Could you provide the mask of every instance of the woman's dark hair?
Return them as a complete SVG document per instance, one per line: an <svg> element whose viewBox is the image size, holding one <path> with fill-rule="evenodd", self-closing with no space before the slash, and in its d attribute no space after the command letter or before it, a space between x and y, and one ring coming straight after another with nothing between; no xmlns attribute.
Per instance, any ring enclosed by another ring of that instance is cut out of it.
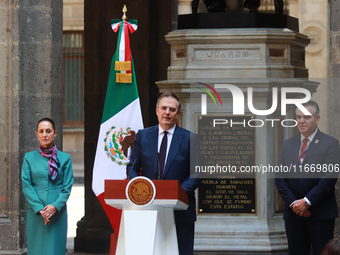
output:
<svg viewBox="0 0 340 255"><path fill-rule="evenodd" d="M339 255L340 253L340 238L335 238L331 240L327 243L327 244L322 254L323 255Z"/></svg>
<svg viewBox="0 0 340 255"><path fill-rule="evenodd" d="M56 130L54 121L50 118L47 117L40 119L37 124L37 130L38 128L39 123L43 122L44 121L50 122L51 123L54 130Z"/></svg>

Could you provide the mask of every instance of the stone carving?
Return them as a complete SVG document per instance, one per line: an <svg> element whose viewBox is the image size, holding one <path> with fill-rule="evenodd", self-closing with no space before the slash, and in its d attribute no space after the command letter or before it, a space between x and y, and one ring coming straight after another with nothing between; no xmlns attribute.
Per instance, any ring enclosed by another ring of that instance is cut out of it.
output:
<svg viewBox="0 0 340 255"><path fill-rule="evenodd" d="M323 30L320 26L314 25L310 25L304 29L302 33L308 36L311 40L311 41L307 48L306 49L307 52L316 53L320 51L324 48L325 44L323 39L325 39L323 37L325 34Z"/></svg>
<svg viewBox="0 0 340 255"><path fill-rule="evenodd" d="M258 59L260 55L259 50L240 49L238 50L234 49L236 50L195 50L195 59L246 59L244 58L251 59Z"/></svg>
<svg viewBox="0 0 340 255"><path fill-rule="evenodd" d="M226 7L228 7L227 0L203 0L206 6L208 12L214 13L215 12L224 12ZM260 5L260 0L244 0L243 6L248 9L252 12L256 12ZM283 14L283 0L274 0L276 14ZM192 12L193 14L197 13L197 11L199 0L193 0L192 3ZM234 1L239 1L237 0L231 0Z"/></svg>

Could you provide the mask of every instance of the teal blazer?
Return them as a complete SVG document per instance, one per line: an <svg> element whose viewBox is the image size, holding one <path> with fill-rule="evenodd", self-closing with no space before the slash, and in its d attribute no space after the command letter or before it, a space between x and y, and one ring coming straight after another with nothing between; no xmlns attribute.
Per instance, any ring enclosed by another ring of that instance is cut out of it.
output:
<svg viewBox="0 0 340 255"><path fill-rule="evenodd" d="M26 220L27 242L28 255L40 254L49 255L65 255L67 236L67 212L66 203L70 194L73 182L72 165L70 155L59 150L57 156L61 164L59 168L58 176L54 184L48 176L48 167L49 159L42 156L38 150L29 152L25 155L22 168L22 189L28 203L28 207ZM43 218L39 213L45 206L51 204L56 207L58 211L52 216L50 225L45 225Z"/></svg>
<svg viewBox="0 0 340 255"><path fill-rule="evenodd" d="M57 156L60 162L59 173L55 184L52 183L48 176L48 165L49 159L41 155L38 150L26 153L22 168L22 189L28 203L28 208L30 208L36 213L43 209L46 205L51 204L56 207L59 212L64 208L71 192L71 189L74 181L72 169L72 163L69 154L59 151Z"/></svg>

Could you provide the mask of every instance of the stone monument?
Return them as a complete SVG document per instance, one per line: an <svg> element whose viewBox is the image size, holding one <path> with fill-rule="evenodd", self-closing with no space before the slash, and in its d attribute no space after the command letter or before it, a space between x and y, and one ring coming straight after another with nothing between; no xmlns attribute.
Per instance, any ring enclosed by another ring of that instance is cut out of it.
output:
<svg viewBox="0 0 340 255"><path fill-rule="evenodd" d="M305 48L310 41L308 37L298 32L297 20L286 16L285 21L292 20L276 27L252 26L248 28L212 28L196 28L178 29L167 34L165 39L171 46L171 64L168 68L168 80L156 82L161 92L171 91L178 95L183 105L180 123L183 127L199 134L201 138L201 147L204 160L212 165L223 164L237 167L244 166L275 166L281 142L294 134L294 127L288 127L288 121L294 118L294 106L288 106L286 115L281 115L280 103L267 115L256 114L256 110L273 109L275 94L280 98L284 88L300 87L312 92L316 91L317 84L309 81L304 56ZM275 194L274 175L257 172L240 180L230 177L205 179L199 188L197 199L198 222L196 222L195 251L212 254L221 254L218 252L230 252L227 254L244 254L244 252L260 252L260 254L280 254L288 249L279 200ZM205 86L214 88L221 99L220 104L207 99L205 114L202 107L203 91L196 88ZM226 85L236 86L244 94L243 112L236 116L234 112L236 107L234 96ZM236 127L225 125L220 132L208 132L212 117L237 123ZM226 146L222 144L223 140L230 144L232 139L240 141L237 146ZM299 98L302 94L290 92L290 98ZM217 156L216 150L235 156L221 155ZM179 27L185 26L181 17L179 17Z"/></svg>

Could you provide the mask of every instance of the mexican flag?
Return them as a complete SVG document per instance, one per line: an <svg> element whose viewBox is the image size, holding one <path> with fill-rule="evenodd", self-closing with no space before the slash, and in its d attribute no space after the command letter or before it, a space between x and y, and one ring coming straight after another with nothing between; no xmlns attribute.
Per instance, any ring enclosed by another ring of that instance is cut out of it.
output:
<svg viewBox="0 0 340 255"><path fill-rule="evenodd" d="M104 200L104 181L107 179L126 179L126 166L128 163L130 153L133 147L133 142L138 130L143 128L140 104L133 62L131 54L129 34L137 30L137 20L124 21L118 20L112 20L112 28L115 32L119 31L118 38L117 49L115 54L112 59L110 73L102 118L98 140L93 171L93 177L92 188L104 209L117 236L118 236L120 223L121 211L107 205Z"/></svg>

